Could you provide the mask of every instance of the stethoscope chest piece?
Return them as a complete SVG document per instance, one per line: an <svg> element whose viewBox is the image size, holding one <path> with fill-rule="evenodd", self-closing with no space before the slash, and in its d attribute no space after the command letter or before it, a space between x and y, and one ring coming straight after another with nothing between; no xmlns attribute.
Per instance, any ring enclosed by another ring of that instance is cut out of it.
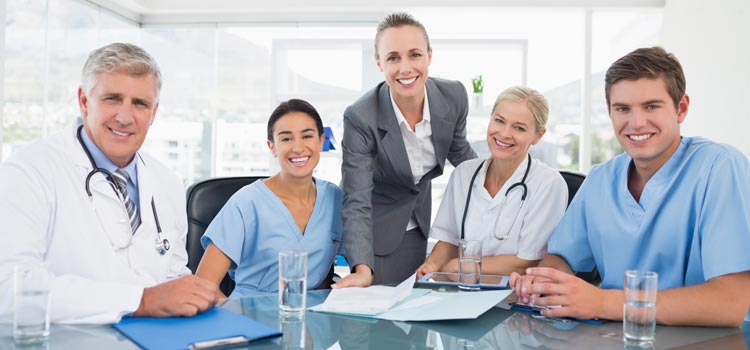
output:
<svg viewBox="0 0 750 350"><path fill-rule="evenodd" d="M79 126L76 136L82 148L90 162L93 169L87 175L85 181L85 191L91 202L93 210L96 212L96 208L93 204L93 195L90 189L90 182L93 176L97 173L101 173L111 185L114 191L116 196L122 200L122 194L118 188L114 180L114 176L110 171L98 167L93 157L84 142L81 135L83 126ZM170 248L170 242L167 238L162 239L162 231L155 205L155 201L152 195L151 202L151 206L156 228L156 232L157 236L155 242L155 247L158 254L165 255Z"/></svg>
<svg viewBox="0 0 750 350"><path fill-rule="evenodd" d="M170 248L170 242L166 239L160 240L157 237L155 245L157 252L161 255L165 255Z"/></svg>

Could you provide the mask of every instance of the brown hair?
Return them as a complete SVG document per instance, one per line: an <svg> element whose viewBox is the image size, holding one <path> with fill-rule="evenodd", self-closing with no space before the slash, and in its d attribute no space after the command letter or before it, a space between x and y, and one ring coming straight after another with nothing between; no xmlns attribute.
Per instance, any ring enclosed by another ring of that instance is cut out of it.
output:
<svg viewBox="0 0 750 350"><path fill-rule="evenodd" d="M398 12L387 15L378 25L375 40L375 58L378 59L378 45L380 37L385 30L391 28L396 28L404 26L413 26L421 30L427 45L427 52L431 51L430 41L428 35L424 26L412 16L410 14L403 12Z"/></svg>
<svg viewBox="0 0 750 350"><path fill-rule="evenodd" d="M637 80L641 78L655 79L659 78L663 79L668 93L672 99L676 109L686 90L686 82L684 73L681 65L677 59L672 53L668 53L664 48L656 46L649 48L640 48L635 50L614 62L607 71L605 77L605 93L608 111L610 108L610 93L612 85L622 80Z"/></svg>

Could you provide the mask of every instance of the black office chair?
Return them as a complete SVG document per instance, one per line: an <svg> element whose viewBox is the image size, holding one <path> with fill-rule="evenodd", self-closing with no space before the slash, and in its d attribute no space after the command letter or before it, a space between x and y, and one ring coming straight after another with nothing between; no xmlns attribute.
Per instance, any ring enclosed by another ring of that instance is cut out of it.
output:
<svg viewBox="0 0 750 350"><path fill-rule="evenodd" d="M585 175L577 172L570 171L564 170L560 170L560 173L566 182L567 184L569 197L568 202L569 206L575 195L585 179ZM577 272L576 276L592 284L597 285L601 284L601 276L599 275L598 268L595 266L591 272Z"/></svg>
<svg viewBox="0 0 750 350"><path fill-rule="evenodd" d="M564 170L559 171L567 184L569 197L568 206L572 201L575 195L585 179L585 175L577 172L570 171Z"/></svg>
<svg viewBox="0 0 750 350"><path fill-rule="evenodd" d="M232 195L243 187L265 177L226 177L208 179L191 185L187 190L187 206L188 228L186 243L188 258L188 268L195 273L204 252L200 240L209 224ZM220 285L220 289L226 296L231 293L235 285L234 281L226 274Z"/></svg>

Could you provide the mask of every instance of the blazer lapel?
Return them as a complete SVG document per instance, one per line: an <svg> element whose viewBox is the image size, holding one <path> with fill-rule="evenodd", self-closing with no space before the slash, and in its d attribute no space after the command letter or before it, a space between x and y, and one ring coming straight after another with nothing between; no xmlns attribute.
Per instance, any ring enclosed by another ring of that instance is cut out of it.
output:
<svg viewBox="0 0 750 350"><path fill-rule="evenodd" d="M413 176L410 165L403 138L391 102L389 88L384 82L378 90L377 121L381 142L385 155L390 162L397 178L405 185L416 190L416 186L413 181Z"/></svg>
<svg viewBox="0 0 750 350"><path fill-rule="evenodd" d="M429 107L431 119L430 123L432 131L432 139L438 164L442 172L449 149L452 142L454 126L448 114L451 110L447 103L445 98L436 85L430 78L426 83Z"/></svg>

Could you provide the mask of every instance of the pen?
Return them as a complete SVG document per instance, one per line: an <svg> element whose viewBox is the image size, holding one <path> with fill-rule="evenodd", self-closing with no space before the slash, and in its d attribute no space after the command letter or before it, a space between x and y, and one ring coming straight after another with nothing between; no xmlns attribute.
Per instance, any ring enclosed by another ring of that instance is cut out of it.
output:
<svg viewBox="0 0 750 350"><path fill-rule="evenodd" d="M250 339L243 336L236 336L238 337L233 337L213 340L197 342L194 343L189 346L189 349L194 350L215 348L229 346L246 344L250 342Z"/></svg>

